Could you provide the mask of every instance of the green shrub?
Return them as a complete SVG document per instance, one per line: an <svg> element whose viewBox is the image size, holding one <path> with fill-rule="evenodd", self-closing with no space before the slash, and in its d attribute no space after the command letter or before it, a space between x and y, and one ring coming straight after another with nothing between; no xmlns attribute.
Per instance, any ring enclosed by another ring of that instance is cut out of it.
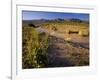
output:
<svg viewBox="0 0 100 80"><path fill-rule="evenodd" d="M48 44L47 46L48 42L48 36L46 34L40 33L40 34L32 27L23 27L22 32L23 30L22 35L22 66L24 69L29 68L36 68L43 67L47 65L47 52Z"/></svg>

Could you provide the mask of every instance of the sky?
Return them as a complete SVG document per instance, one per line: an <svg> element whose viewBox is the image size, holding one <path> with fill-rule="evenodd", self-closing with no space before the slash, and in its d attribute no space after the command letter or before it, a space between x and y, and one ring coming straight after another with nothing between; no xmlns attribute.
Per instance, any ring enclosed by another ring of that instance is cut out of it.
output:
<svg viewBox="0 0 100 80"><path fill-rule="evenodd" d="M79 13L69 13L55 12L47 12L33 11L22 11L22 19L25 20L32 20L45 19L55 19L59 18L64 19L69 19L74 18L83 20L88 21L89 21L89 14Z"/></svg>

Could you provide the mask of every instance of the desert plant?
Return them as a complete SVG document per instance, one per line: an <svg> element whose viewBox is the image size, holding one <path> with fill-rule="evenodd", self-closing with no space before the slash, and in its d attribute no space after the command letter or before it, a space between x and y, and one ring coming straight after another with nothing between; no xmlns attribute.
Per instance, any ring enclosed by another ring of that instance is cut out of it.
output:
<svg viewBox="0 0 100 80"><path fill-rule="evenodd" d="M47 48L48 44L47 46L48 42L47 43L48 39L48 36L43 33L40 33L40 34L32 27L23 27L22 31L23 29L22 36L22 43L23 41L22 47L23 45L22 50L22 66L24 69L27 68L36 68L43 67L47 65L47 57L46 59L47 55L47 52L46 51L48 47Z"/></svg>
<svg viewBox="0 0 100 80"><path fill-rule="evenodd" d="M89 36L89 32L86 30L82 30L84 31L80 30L78 34L81 36L85 37Z"/></svg>

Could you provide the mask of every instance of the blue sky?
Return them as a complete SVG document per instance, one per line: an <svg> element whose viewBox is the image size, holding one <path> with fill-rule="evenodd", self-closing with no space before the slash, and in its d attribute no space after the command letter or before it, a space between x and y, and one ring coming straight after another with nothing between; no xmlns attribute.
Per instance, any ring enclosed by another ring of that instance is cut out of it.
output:
<svg viewBox="0 0 100 80"><path fill-rule="evenodd" d="M89 14L77 13L68 13L54 12L46 12L32 11L22 11L22 19L24 20L28 20L41 19L58 19L56 18L67 19L75 18L79 19L89 21Z"/></svg>

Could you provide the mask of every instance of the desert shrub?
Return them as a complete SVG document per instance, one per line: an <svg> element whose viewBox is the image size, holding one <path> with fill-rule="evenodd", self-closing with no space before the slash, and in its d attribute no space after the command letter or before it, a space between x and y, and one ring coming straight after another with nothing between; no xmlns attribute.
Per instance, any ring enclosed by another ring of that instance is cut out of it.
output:
<svg viewBox="0 0 100 80"><path fill-rule="evenodd" d="M80 53L74 53L76 52L70 54L72 55L71 59L75 66L76 65L80 66L89 65L89 58L88 57L83 55Z"/></svg>
<svg viewBox="0 0 100 80"><path fill-rule="evenodd" d="M22 41L23 45L22 43L23 47L23 51L22 49L23 53L22 52L23 56L23 66L22 64L23 68L28 68L26 67L32 68L30 67L35 67L38 66L34 63L36 63L36 59L33 57L36 56L36 52L37 54L39 44L38 43L38 34L37 30L36 32L34 28L30 27L23 27L22 37Z"/></svg>
<svg viewBox="0 0 100 80"><path fill-rule="evenodd" d="M57 29L54 25L52 28L52 30L57 31Z"/></svg>
<svg viewBox="0 0 100 80"><path fill-rule="evenodd" d="M22 32L23 30L22 35L22 66L24 69L27 68L36 68L43 67L47 65L47 60L46 56L47 58L47 54L46 50L48 47L47 48L48 44L47 46L48 42L47 43L48 36L46 35L44 35L44 33L39 34L33 27L23 27Z"/></svg>
<svg viewBox="0 0 100 80"><path fill-rule="evenodd" d="M89 32L86 30L81 31L83 30L79 31L78 35L79 34L81 36L85 37L89 36Z"/></svg>
<svg viewBox="0 0 100 80"><path fill-rule="evenodd" d="M85 66L83 65L89 65L89 60L85 59L87 60L83 59L85 60L80 60L79 62L79 66L83 66L81 65Z"/></svg>
<svg viewBox="0 0 100 80"><path fill-rule="evenodd" d="M66 41L70 43L72 39L69 37L64 39L66 40Z"/></svg>
<svg viewBox="0 0 100 80"><path fill-rule="evenodd" d="M42 66L40 67L44 67L47 66L48 62L47 57L48 56L47 51L49 45L48 42L48 34L47 34L43 32L44 33L40 33L39 36L39 49L37 54L38 64Z"/></svg>
<svg viewBox="0 0 100 80"><path fill-rule="evenodd" d="M70 30L69 29L69 34L78 34L79 32L78 31Z"/></svg>
<svg viewBox="0 0 100 80"><path fill-rule="evenodd" d="M40 26L35 26L35 25L31 23L29 24L28 25L28 26L36 28Z"/></svg>

